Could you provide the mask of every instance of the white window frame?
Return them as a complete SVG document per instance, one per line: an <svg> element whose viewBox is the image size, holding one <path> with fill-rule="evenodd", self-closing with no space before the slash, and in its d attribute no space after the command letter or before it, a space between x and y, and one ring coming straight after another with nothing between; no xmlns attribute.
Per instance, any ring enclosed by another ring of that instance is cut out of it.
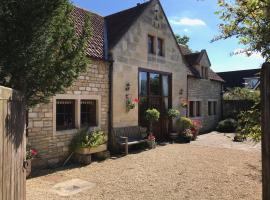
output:
<svg viewBox="0 0 270 200"><path fill-rule="evenodd" d="M81 95L63 94L59 94L53 97L53 133L54 135L67 134L73 134L77 132L81 127L81 100L95 100L97 101L96 106L96 114L97 120L96 118L97 124L97 126L90 128L96 128L100 129L101 125L101 96L97 95ZM56 104L57 100L64 100L66 99L71 100L75 100L75 129L57 131L56 128Z"/></svg>

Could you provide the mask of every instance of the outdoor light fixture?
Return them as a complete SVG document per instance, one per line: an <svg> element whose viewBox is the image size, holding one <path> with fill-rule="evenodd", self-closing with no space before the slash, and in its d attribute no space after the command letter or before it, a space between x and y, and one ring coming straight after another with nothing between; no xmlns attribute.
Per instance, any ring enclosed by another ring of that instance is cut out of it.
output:
<svg viewBox="0 0 270 200"><path fill-rule="evenodd" d="M183 94L183 90L182 87L179 91L179 95L182 95Z"/></svg>
<svg viewBox="0 0 270 200"><path fill-rule="evenodd" d="M128 91L130 90L130 83L126 83L126 87L125 90Z"/></svg>

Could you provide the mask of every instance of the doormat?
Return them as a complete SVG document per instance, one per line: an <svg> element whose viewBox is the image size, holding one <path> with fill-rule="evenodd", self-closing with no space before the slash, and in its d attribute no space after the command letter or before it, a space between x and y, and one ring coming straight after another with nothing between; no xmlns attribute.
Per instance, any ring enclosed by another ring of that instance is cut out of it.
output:
<svg viewBox="0 0 270 200"><path fill-rule="evenodd" d="M93 183L79 179L73 179L71 180L70 180L56 184L52 189L52 192L57 194L60 196L70 196L81 192L85 190L94 188L96 185L97 184Z"/></svg>

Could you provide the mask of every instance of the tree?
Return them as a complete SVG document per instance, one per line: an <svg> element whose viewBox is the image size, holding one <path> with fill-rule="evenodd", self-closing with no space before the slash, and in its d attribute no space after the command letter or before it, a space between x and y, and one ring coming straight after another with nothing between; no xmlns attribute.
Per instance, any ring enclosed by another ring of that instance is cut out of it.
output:
<svg viewBox="0 0 270 200"><path fill-rule="evenodd" d="M85 53L86 44L90 35L89 20L89 16L85 17L84 25L80 35L76 34L74 24L72 20L71 14L73 7L68 0L53 0L2 0L0 4L0 84L21 91L25 100L27 108L35 105L39 103L47 102L50 97L57 93L63 92L65 88L69 87L77 77L86 67L88 60Z"/></svg>
<svg viewBox="0 0 270 200"><path fill-rule="evenodd" d="M178 43L179 44L183 45L188 46L188 43L190 39L188 36L184 35L183 37L178 34L175 35L175 36Z"/></svg>
<svg viewBox="0 0 270 200"><path fill-rule="evenodd" d="M219 0L220 11L216 12L220 17L220 18L224 23L219 24L221 34L213 39L213 41L235 37L239 39L239 43L244 45L246 48L242 51L237 53L246 53L248 56L255 52L260 52L266 61L270 61L270 23L270 0L236 0L232 3L228 3L224 0Z"/></svg>

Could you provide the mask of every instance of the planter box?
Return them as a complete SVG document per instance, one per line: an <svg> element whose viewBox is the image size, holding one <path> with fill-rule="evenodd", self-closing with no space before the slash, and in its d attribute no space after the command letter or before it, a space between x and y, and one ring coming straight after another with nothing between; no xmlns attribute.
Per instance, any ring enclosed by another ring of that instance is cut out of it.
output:
<svg viewBox="0 0 270 200"><path fill-rule="evenodd" d="M86 155L92 154L105 151L107 150L107 144L104 144L96 147L86 148L81 148L75 151L75 152L79 154Z"/></svg>

